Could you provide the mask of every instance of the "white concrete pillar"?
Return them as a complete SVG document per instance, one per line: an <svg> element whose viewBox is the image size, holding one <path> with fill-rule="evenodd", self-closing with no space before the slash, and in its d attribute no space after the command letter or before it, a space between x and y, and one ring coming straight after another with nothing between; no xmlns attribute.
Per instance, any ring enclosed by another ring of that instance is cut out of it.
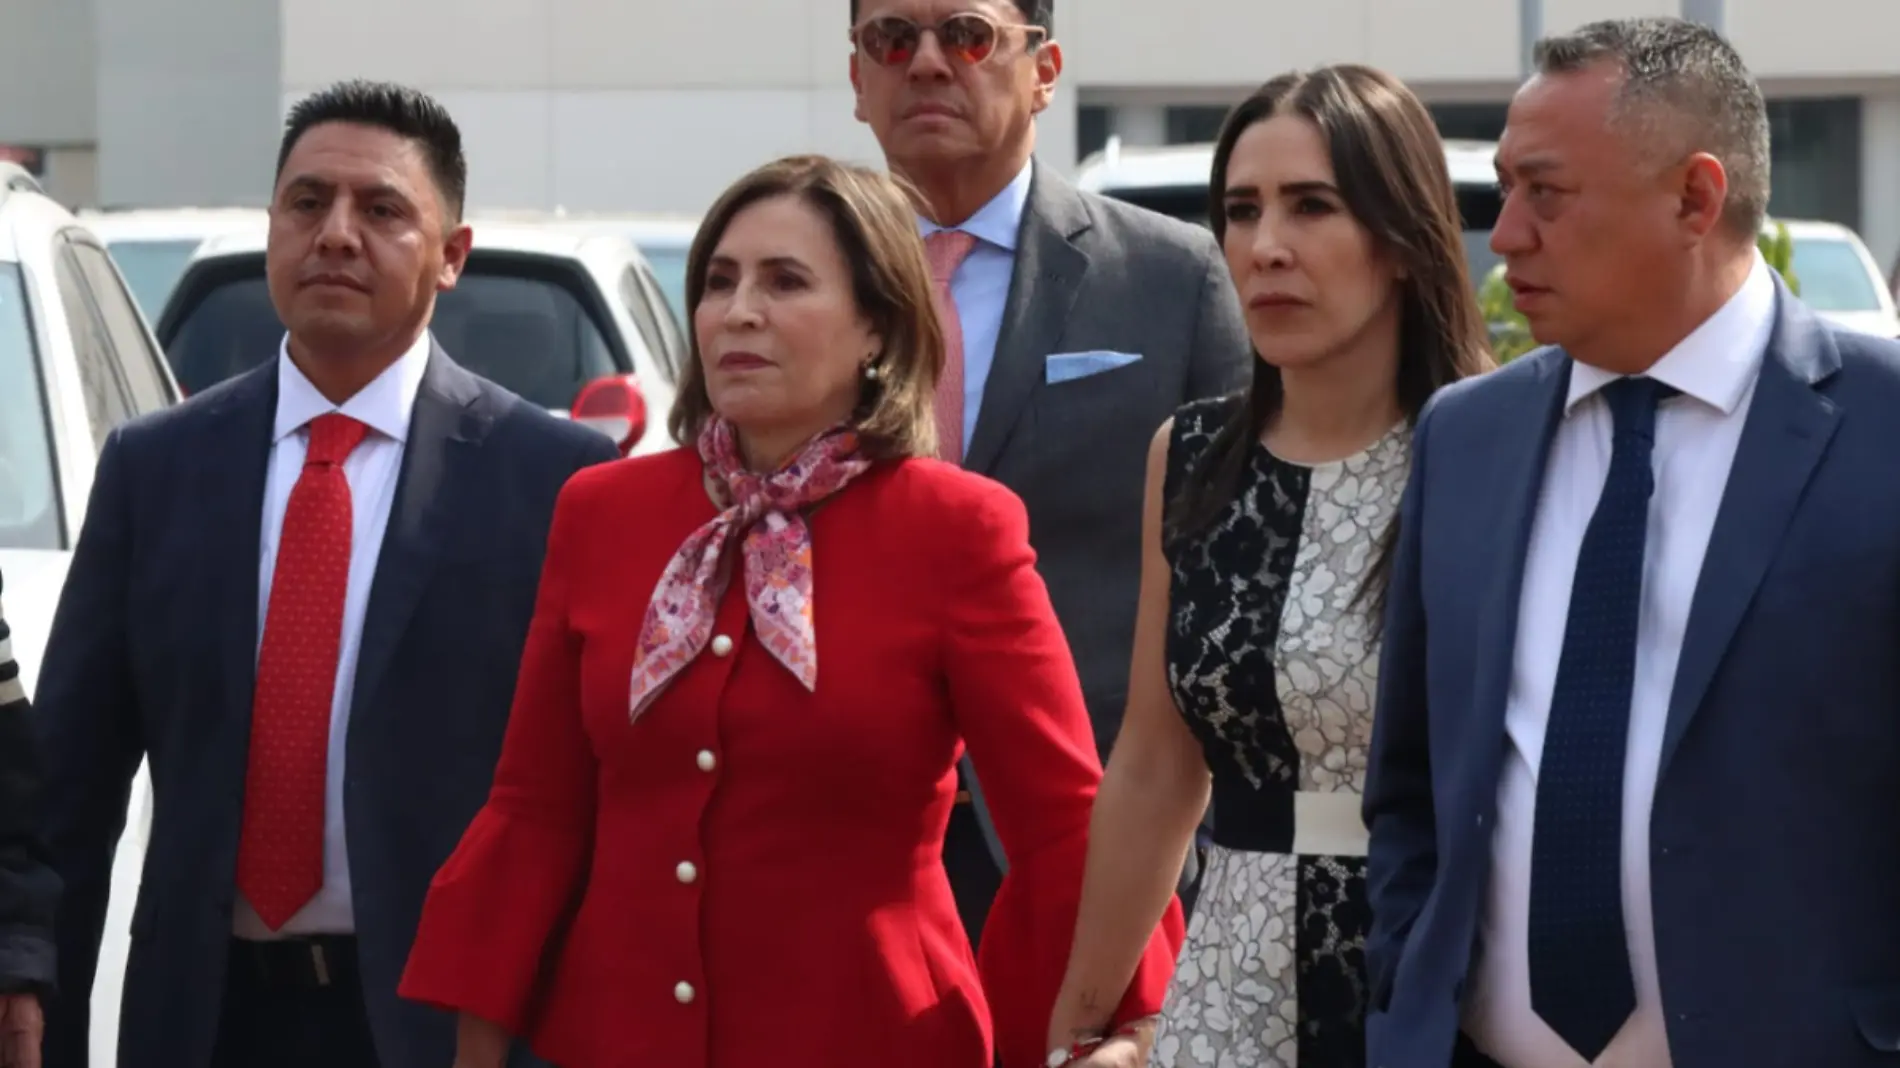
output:
<svg viewBox="0 0 1900 1068"><path fill-rule="evenodd" d="M1884 273L1891 272L1900 250L1900 85L1885 92L1866 96L1862 102L1861 199L1861 236Z"/></svg>

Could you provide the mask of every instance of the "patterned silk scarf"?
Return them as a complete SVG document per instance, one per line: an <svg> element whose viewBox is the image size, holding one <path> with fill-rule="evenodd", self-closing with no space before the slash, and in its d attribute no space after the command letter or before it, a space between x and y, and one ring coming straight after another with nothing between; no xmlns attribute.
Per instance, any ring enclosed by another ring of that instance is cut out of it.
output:
<svg viewBox="0 0 1900 1068"><path fill-rule="evenodd" d="M815 437L789 462L768 476L746 469L730 422L714 417L703 429L697 443L709 484L723 495L724 511L688 537L663 572L650 602L639 638L632 677L631 718L637 719L660 693L707 645L731 569L725 566L730 547L738 540L750 614L761 644L809 690L815 687L817 666L813 624L812 544L803 509L832 495L871 466L859 453L858 434L840 426Z"/></svg>

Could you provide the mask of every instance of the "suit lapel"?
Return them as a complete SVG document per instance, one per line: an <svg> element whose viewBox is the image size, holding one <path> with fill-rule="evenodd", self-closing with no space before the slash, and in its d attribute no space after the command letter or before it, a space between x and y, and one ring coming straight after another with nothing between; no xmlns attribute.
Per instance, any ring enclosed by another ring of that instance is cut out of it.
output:
<svg viewBox="0 0 1900 1068"><path fill-rule="evenodd" d="M1535 372L1517 386L1522 396L1504 401L1512 412L1524 412L1522 417L1511 416L1495 438L1492 455L1497 463L1486 483L1497 488L1502 504L1497 514L1499 542L1487 553L1497 566L1491 567L1478 622L1476 672L1478 710L1501 736L1515 654L1522 583L1531 532L1541 493L1550 445L1565 410L1571 360L1553 347L1523 358L1536 361Z"/></svg>
<svg viewBox="0 0 1900 1068"><path fill-rule="evenodd" d="M1756 594L1807 485L1839 424L1840 409L1813 388L1839 368L1839 353L1816 317L1799 305L1777 279L1777 322L1759 377L1695 589L1672 692L1661 755L1662 773L1694 718L1733 637Z"/></svg>
<svg viewBox="0 0 1900 1068"><path fill-rule="evenodd" d="M261 621L259 617L259 581L263 510L278 392L278 363L274 358L233 382L232 387L211 409L205 457L228 459L206 464L211 484L207 493L207 540L220 590L213 624L218 633L227 708L233 716L248 725L253 696Z"/></svg>
<svg viewBox="0 0 1900 1068"><path fill-rule="evenodd" d="M492 421L476 405L482 394L473 377L451 361L439 345L433 347L416 399L391 514L386 528L366 610L352 702L355 711L369 708L387 671L396 646L432 574L448 535L448 517L468 514L460 505L474 480L473 466L480 441Z"/></svg>
<svg viewBox="0 0 1900 1068"><path fill-rule="evenodd" d="M1089 265L1089 256L1074 241L1092 225L1079 192L1038 163L1034 166L1028 200L1019 231L1017 254L1000 334L972 437L964 457L967 469L990 474L1003 445L1043 376L1043 360L1060 338Z"/></svg>

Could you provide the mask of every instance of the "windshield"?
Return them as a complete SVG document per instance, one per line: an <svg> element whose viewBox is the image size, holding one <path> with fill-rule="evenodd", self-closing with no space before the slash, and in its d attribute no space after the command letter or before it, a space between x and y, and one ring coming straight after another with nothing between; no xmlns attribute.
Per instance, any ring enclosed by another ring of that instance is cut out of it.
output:
<svg viewBox="0 0 1900 1068"><path fill-rule="evenodd" d="M128 284L142 312L149 322L157 322L174 287L199 243L197 238L157 240L123 239L107 243L108 250Z"/></svg>
<svg viewBox="0 0 1900 1068"><path fill-rule="evenodd" d="M0 549L61 549L60 509L40 363L25 301L23 282L18 264L0 262Z"/></svg>
<svg viewBox="0 0 1900 1068"><path fill-rule="evenodd" d="M1843 312L1878 311L1881 307L1873 279L1855 247L1850 242L1837 238L1798 238L1793 239L1792 271L1799 285L1801 300L1814 310Z"/></svg>
<svg viewBox="0 0 1900 1068"><path fill-rule="evenodd" d="M1458 185L1456 192L1463 225L1463 244L1472 285L1476 288L1499 259L1489 248L1490 232L1495 225L1501 206L1500 197L1495 185ZM1143 188L1103 189L1103 195L1203 226L1210 226L1207 187L1199 185Z"/></svg>
<svg viewBox="0 0 1900 1068"><path fill-rule="evenodd" d="M565 411L586 382L617 372L620 364L595 318L564 272L502 256L490 256L478 265L474 256L456 288L439 296L430 331L458 364L547 409ZM262 258L246 261L249 269L223 273L201 293L193 290L164 347L180 386L192 395L276 356L285 332L268 296Z"/></svg>

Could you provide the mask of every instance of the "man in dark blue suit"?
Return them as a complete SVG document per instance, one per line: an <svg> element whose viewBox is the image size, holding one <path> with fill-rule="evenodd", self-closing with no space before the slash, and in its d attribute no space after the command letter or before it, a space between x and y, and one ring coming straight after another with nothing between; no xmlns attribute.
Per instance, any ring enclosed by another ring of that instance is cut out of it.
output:
<svg viewBox="0 0 1900 1068"><path fill-rule="evenodd" d="M556 494L573 471L617 455L606 437L559 419L458 367L427 332L437 293L455 285L471 244L461 214L467 174L455 123L434 100L399 86L347 82L300 102L287 121L270 212L268 286L289 334L276 360L168 411L121 427L106 444L39 678L37 708L48 759L47 838L67 891L58 918L61 999L48 1020L47 1065L66 1068L86 1063L88 1012L113 858L136 765L148 756L155 801L120 1014L118 1068L418 1068L452 1063L453 1020L395 996L429 881L486 797L501 743Z"/></svg>
<svg viewBox="0 0 1900 1068"><path fill-rule="evenodd" d="M1768 126L1761 93L1732 48L1712 31L1674 19L1601 22L1539 45L1539 72L1517 94L1497 156L1506 199L1493 239L1533 333L1552 347L1445 391L1420 419L1391 587L1365 810L1370 831L1369 1064L1381 1068L1500 1065L1504 1068L1874 1068L1900 1053L1900 560L1900 345L1827 327L1777 279L1754 248L1768 198Z"/></svg>

